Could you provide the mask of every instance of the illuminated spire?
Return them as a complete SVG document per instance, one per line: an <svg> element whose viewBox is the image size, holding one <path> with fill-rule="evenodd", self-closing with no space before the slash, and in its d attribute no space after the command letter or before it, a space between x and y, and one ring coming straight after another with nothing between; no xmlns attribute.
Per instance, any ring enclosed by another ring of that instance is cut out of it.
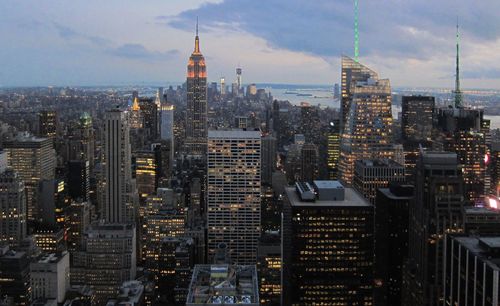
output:
<svg viewBox="0 0 500 306"><path fill-rule="evenodd" d="M139 101L137 97L135 97L133 102L132 109L134 111L139 111L140 109L139 103L138 103Z"/></svg>
<svg viewBox="0 0 500 306"><path fill-rule="evenodd" d="M454 92L455 96L455 107L457 108L461 108L462 106L462 93L460 87L460 73L459 68L460 70L459 63L460 65L459 56L459 49L460 39L459 30L458 19L457 17L456 36L456 73L455 88Z"/></svg>
<svg viewBox="0 0 500 306"><path fill-rule="evenodd" d="M358 20L358 0L354 0L354 59L357 63L358 62L359 56L359 39Z"/></svg>
<svg viewBox="0 0 500 306"><path fill-rule="evenodd" d="M195 54L199 54L201 53L200 51L199 44L198 27L198 18L197 16L196 23L196 29L195 44L195 48L193 53Z"/></svg>

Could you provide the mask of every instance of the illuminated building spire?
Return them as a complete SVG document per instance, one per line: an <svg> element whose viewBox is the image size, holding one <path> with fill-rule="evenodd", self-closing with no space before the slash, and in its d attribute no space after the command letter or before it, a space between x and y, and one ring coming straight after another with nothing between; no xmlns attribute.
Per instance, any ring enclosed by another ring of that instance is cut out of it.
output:
<svg viewBox="0 0 500 306"><path fill-rule="evenodd" d="M459 29L458 20L457 18L456 35L456 70L455 91L454 90L455 97L455 107L457 108L461 108L462 106L462 98L463 100L462 93L460 87L460 73L459 68L460 70L459 63L460 65L459 56L459 48L460 40Z"/></svg>
<svg viewBox="0 0 500 306"><path fill-rule="evenodd" d="M195 44L195 48L193 54L198 54L202 53L200 51L199 43L198 28L198 18L197 16L196 25L196 29Z"/></svg>
<svg viewBox="0 0 500 306"><path fill-rule="evenodd" d="M358 20L358 0L354 0L354 59L357 63L358 62L359 56L359 39Z"/></svg>

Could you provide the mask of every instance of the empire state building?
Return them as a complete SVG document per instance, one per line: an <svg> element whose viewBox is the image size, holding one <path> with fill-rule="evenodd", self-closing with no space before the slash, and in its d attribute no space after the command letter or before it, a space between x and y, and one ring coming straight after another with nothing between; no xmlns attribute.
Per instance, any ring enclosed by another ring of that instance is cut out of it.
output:
<svg viewBox="0 0 500 306"><path fill-rule="evenodd" d="M196 28L195 47L193 52L188 61L187 74L187 112L186 119L186 150L188 154L205 156L207 149L207 77L205 60L200 50L198 32L198 22Z"/></svg>

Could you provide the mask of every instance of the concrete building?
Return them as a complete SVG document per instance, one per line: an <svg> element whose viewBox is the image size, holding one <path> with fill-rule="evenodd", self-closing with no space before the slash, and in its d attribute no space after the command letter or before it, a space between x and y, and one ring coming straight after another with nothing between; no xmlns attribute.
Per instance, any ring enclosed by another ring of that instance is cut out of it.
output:
<svg viewBox="0 0 500 306"><path fill-rule="evenodd" d="M102 152L102 163L103 171L101 187L101 216L106 222L110 223L135 222L136 200L133 194L135 190L132 180L131 153L128 114L117 109L113 109L106 112L104 124L104 138Z"/></svg>
<svg viewBox="0 0 500 306"><path fill-rule="evenodd" d="M40 255L35 261L30 264L30 277L32 293L32 299L54 299L58 305L64 302L66 298L66 293L70 286L70 267L69 252L64 252L58 254L54 253Z"/></svg>
<svg viewBox="0 0 500 306"><path fill-rule="evenodd" d="M101 305L109 299L115 297L119 289L123 282L136 279L136 230L134 225L130 224L102 224L94 223L88 228L84 235L82 247L79 251L74 253L73 260L73 266L71 266L71 272L76 285L87 285L93 290L95 299L97 304Z"/></svg>
<svg viewBox="0 0 500 306"><path fill-rule="evenodd" d="M235 131L209 131L208 144L207 208L208 248L209 260L213 257L215 250L220 243L225 243L228 247L231 259L237 264L256 263L258 240L260 234L260 216L261 202L260 198L261 186L261 137L259 131Z"/></svg>

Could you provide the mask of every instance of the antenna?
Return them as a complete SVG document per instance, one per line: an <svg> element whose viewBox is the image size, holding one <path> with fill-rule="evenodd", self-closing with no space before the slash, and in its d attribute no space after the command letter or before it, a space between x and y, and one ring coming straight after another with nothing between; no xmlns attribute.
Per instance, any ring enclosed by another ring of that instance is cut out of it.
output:
<svg viewBox="0 0 500 306"><path fill-rule="evenodd" d="M460 40L459 27L458 18L457 16L456 35L456 69L455 90L454 92L455 96L455 107L457 108L461 108L462 106L462 93L460 87L460 55L459 50Z"/></svg>
<svg viewBox="0 0 500 306"><path fill-rule="evenodd" d="M196 36L198 36L198 15L196 18Z"/></svg>
<svg viewBox="0 0 500 306"><path fill-rule="evenodd" d="M358 62L359 56L359 38L358 19L358 0L354 0L354 59L357 63Z"/></svg>

